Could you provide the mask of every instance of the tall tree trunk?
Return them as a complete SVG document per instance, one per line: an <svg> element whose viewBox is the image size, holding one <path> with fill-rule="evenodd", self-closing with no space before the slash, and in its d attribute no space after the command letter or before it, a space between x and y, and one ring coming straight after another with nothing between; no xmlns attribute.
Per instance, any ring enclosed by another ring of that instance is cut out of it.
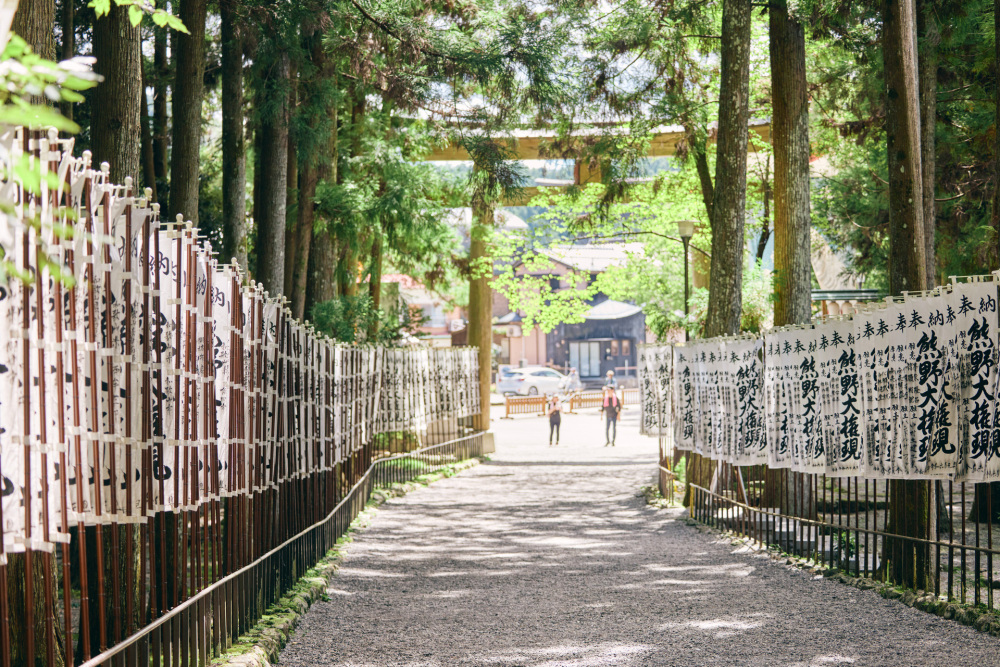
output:
<svg viewBox="0 0 1000 667"><path fill-rule="evenodd" d="M222 0L220 4L222 49L221 56L222 78L222 133L223 169L222 175L223 219L221 257L226 262L234 259L244 270L248 269L246 241L246 149L244 136L242 18L237 14L239 7L237 0Z"/></svg>
<svg viewBox="0 0 1000 667"><path fill-rule="evenodd" d="M175 35L176 50L175 55L176 66L174 92L172 100L173 132L173 151L171 157L170 217L180 214L198 225L200 149L204 71L205 23L208 0L180 0L180 17L191 34L179 33Z"/></svg>
<svg viewBox="0 0 1000 667"><path fill-rule="evenodd" d="M346 297L353 297L357 295L358 269L358 246L361 244L359 238L353 239L341 239L341 259L337 266L339 287L339 293ZM351 120L352 135L351 142L351 157L356 158L362 155L362 146L361 141L363 130L365 111L365 99L362 93L352 90L351 98L353 102Z"/></svg>
<svg viewBox="0 0 1000 667"><path fill-rule="evenodd" d="M994 189L992 207L992 224L996 238L998 267L1000 264L1000 131L994 131ZM994 90L1000 91L1000 0L994 0L994 36L995 40L994 59ZM995 94L995 107L994 128L1000 128L1000 94Z"/></svg>
<svg viewBox="0 0 1000 667"><path fill-rule="evenodd" d="M762 262L766 249L767 244L772 235L771 218L771 203L773 191L770 177L766 177L762 182L763 197L762 195L762 227L761 234L759 238L755 256L757 263ZM768 157L768 164L771 158Z"/></svg>
<svg viewBox="0 0 1000 667"><path fill-rule="evenodd" d="M915 13L913 0L885 0L883 4L883 54L886 89L886 118L890 228L889 276L891 293L898 295L905 291L918 291L926 288L926 261L924 232L921 157L921 126L919 113Z"/></svg>
<svg viewBox="0 0 1000 667"><path fill-rule="evenodd" d="M20 0L14 15L11 27L14 33L23 38L31 47L33 52L46 59L54 60L56 56L55 38L53 29L55 24L55 0Z"/></svg>
<svg viewBox="0 0 1000 667"><path fill-rule="evenodd" d="M889 266L890 289L893 295L926 289L926 275L921 164L921 128L918 97L918 78L916 32L916 14L913 0L883 0L883 51L886 100L890 243ZM889 483L889 512L887 530L892 533L920 538L926 537L929 523L927 508L928 482L892 479ZM929 550L925 544L902 539L885 539L882 569L892 581L918 589L925 588L928 576Z"/></svg>
<svg viewBox="0 0 1000 667"><path fill-rule="evenodd" d="M488 250L494 215L491 205L480 203L473 208L469 257L469 264L471 269L468 307L467 344L478 349L480 403L482 412L474 417L476 428L487 431L490 427L490 389L492 345L492 309L491 290L489 282L492 277L490 255Z"/></svg>
<svg viewBox="0 0 1000 667"><path fill-rule="evenodd" d="M298 213L299 163L297 145L297 138L290 128L288 142L288 164L286 178L286 223L284 261L284 281L286 295L292 300L293 277L298 237ZM289 73L290 88L289 97L289 109L290 127L293 126L292 120L296 115L299 102L299 88L297 64L294 60L290 62Z"/></svg>
<svg viewBox="0 0 1000 667"><path fill-rule="evenodd" d="M775 165L774 170L774 263L776 272L774 319L775 326L809 323L811 316L810 197L809 163L808 102L805 63L805 40L803 25L789 15L786 0L773 0L769 6L773 112L771 124Z"/></svg>
<svg viewBox="0 0 1000 667"><path fill-rule="evenodd" d="M774 172L774 252L775 286L774 322L776 326L808 323L811 319L811 279L810 202L808 110L804 30L802 24L790 15L787 0L773 0L769 6L769 36L773 109L771 126L775 165ZM778 495L782 512L812 520L817 514L810 475L785 470L779 476L787 492Z"/></svg>
<svg viewBox="0 0 1000 667"><path fill-rule="evenodd" d="M284 295L284 261L287 194L288 152L288 126L289 122L288 103L289 56L281 52L270 66L268 81L264 81L264 95L273 95L277 98L264 106L269 107L268 112L260 120L260 171L259 180L260 204L257 242L257 278L272 296Z"/></svg>
<svg viewBox="0 0 1000 667"><path fill-rule="evenodd" d="M168 155L169 140L167 110L167 95L169 72L167 56L167 28L154 28L154 70L153 133L154 166L156 177L161 183L165 183L169 172Z"/></svg>
<svg viewBox="0 0 1000 667"><path fill-rule="evenodd" d="M714 188L707 156L707 141L704 132L696 132L691 124L686 124L684 127L688 145L694 159L696 169L699 179L703 201L709 221L712 219Z"/></svg>
<svg viewBox="0 0 1000 667"><path fill-rule="evenodd" d="M105 79L95 89L92 107L91 141L95 165L107 161L111 166L110 178L113 183L123 183L126 176L134 177L139 174L141 142L140 133L140 106L142 98L142 79L139 29L132 26L128 16L128 8L112 4L110 14L94 22L93 35L93 51L96 58L95 71Z"/></svg>
<svg viewBox="0 0 1000 667"><path fill-rule="evenodd" d="M60 51L60 59L67 60L71 58L75 55L75 2L72 0L63 0L62 4L61 21L62 42ZM60 106L60 110L63 116L71 120L73 119L73 102L63 101Z"/></svg>
<svg viewBox="0 0 1000 667"><path fill-rule="evenodd" d="M921 0L918 21L920 32L919 55L919 85L922 188L923 204L922 208L925 250L926 286L932 289L937 283L937 269L935 240L936 232L935 177L936 173L935 150L935 132L937 116L937 73L938 65L937 48L940 41L940 35L934 13L934 3L930 0Z"/></svg>
<svg viewBox="0 0 1000 667"><path fill-rule="evenodd" d="M749 0L723 0L720 99L727 102L720 105L715 182L710 205L706 200L706 208L711 207L712 253L708 311L704 336L711 337L736 333L740 330L742 303L742 269L743 263L749 105L749 66L751 23L751 5ZM688 506L692 500L691 484L706 487L710 484L716 463L692 452L688 461L684 502Z"/></svg>
<svg viewBox="0 0 1000 667"><path fill-rule="evenodd" d="M742 307L742 272L743 262L749 104L749 66L751 23L751 4L749 0L723 0L720 99L726 102L720 105L717 155L712 218L712 261L708 310L705 331L706 338L739 332Z"/></svg>
<svg viewBox="0 0 1000 667"><path fill-rule="evenodd" d="M338 252L333 234L330 229L332 221L326 220L320 231L315 231L306 260L306 266L300 266L300 272L297 276L297 283L305 283L297 288L300 294L304 295L305 301L303 312L308 316L315 304L330 300L337 297L335 271ZM328 160L321 164L320 180L339 184L341 177L339 166L339 108L337 104L330 104L331 127L329 139Z"/></svg>
<svg viewBox="0 0 1000 667"><path fill-rule="evenodd" d="M372 246L369 282L369 294L373 308L377 313L381 304L381 289L382 273L383 251L383 242L382 233L376 228L374 235ZM367 332L369 341L374 341L378 334L379 326L379 319L374 317Z"/></svg>
<svg viewBox="0 0 1000 667"><path fill-rule="evenodd" d="M294 247L296 253L291 274L291 298L293 315L301 320L305 315L307 279L315 218L315 208L314 201L318 180L318 170L312 159L308 161L303 166L300 173L295 233L297 237Z"/></svg>

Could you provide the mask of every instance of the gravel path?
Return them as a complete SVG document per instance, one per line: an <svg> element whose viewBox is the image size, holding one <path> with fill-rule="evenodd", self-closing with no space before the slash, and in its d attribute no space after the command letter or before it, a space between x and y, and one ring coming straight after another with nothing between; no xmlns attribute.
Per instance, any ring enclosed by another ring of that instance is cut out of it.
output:
<svg viewBox="0 0 1000 667"><path fill-rule="evenodd" d="M280 665L390 665L423 666L469 665L576 666L621 665L1000 665L1000 640L843 584L820 579L762 558L731 553L733 548L684 524L676 511L653 511L634 495L639 486L652 483L655 460L655 441L638 437L630 411L616 447L605 449L596 414L564 417L563 445L548 448L538 418L495 421L499 449L492 462L387 503L350 546L329 598L311 608L281 656Z"/></svg>

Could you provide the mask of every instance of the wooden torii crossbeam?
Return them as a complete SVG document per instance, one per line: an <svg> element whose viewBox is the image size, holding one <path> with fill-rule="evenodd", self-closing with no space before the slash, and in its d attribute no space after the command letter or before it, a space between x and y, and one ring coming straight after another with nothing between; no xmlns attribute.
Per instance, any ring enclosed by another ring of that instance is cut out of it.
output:
<svg viewBox="0 0 1000 667"><path fill-rule="evenodd" d="M545 145L557 138L558 134L555 130L537 129L539 130L516 130L509 135L515 144L514 149L518 160L560 159L544 149ZM677 144L686 137L682 126L662 126L653 130L653 136L649 146L648 157L674 156ZM424 159L433 162L446 161L471 161L471 157L464 148L454 142L437 149ZM573 185L581 185L601 181L599 169L591 169L587 161L575 160ZM771 143L771 129L769 119L760 121L751 121L749 129L767 144ZM505 201L503 205L515 205L524 204L538 193L538 187L532 186L523 189L524 196L518 201ZM573 133L569 136L584 141L588 138L601 136L603 129L585 129ZM555 187L568 186L569 182L559 182ZM714 132L710 137L710 143L716 142ZM752 144L747 148L751 152L756 152Z"/></svg>

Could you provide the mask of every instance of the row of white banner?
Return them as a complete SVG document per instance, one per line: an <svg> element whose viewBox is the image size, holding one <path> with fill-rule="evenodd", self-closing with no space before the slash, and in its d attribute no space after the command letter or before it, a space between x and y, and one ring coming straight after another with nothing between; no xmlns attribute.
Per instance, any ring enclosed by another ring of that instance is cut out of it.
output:
<svg viewBox="0 0 1000 667"><path fill-rule="evenodd" d="M20 130L0 134L0 198L17 203L12 214L0 213L0 242L10 277L0 289L0 517L4 552L49 548L68 539L68 528L80 524L143 522L155 512L195 509L207 500L261 491L332 469L381 432L425 430L431 421L471 416L479 411L478 362L474 349L405 350L339 346L291 316L287 307L228 266L218 265L190 222L161 223L157 207L125 186L110 184L107 171L91 169L88 154L74 159L71 142L35 136L25 152ZM14 175L16 165L42 170L40 190L30 194Z"/></svg>
<svg viewBox="0 0 1000 667"><path fill-rule="evenodd" d="M700 340L677 346L645 346L639 350L639 370L642 399L642 429L646 434L668 437L676 448L737 465L762 464L802 472L881 479L942 479L973 482L1000 481L1000 404L998 400L998 286L993 276L980 276L923 294L870 304L856 314L750 336Z"/></svg>

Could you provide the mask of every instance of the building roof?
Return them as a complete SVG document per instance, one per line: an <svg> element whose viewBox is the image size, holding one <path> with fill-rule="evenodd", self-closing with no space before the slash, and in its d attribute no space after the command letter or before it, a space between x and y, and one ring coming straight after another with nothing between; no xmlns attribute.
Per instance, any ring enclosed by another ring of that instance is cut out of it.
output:
<svg viewBox="0 0 1000 667"><path fill-rule="evenodd" d="M585 319L590 320L608 320L623 319L634 315L641 312L642 308L636 305L608 299L593 307L585 314Z"/></svg>
<svg viewBox="0 0 1000 667"><path fill-rule="evenodd" d="M539 252L555 261L559 262L577 270L587 272L602 272L613 266L621 265L626 261L629 253L641 252L643 246L639 243L620 243L616 244L558 245Z"/></svg>
<svg viewBox="0 0 1000 667"><path fill-rule="evenodd" d="M505 315L497 319L497 324L504 324L517 323L522 321L522 318L519 313L515 312L510 312Z"/></svg>

